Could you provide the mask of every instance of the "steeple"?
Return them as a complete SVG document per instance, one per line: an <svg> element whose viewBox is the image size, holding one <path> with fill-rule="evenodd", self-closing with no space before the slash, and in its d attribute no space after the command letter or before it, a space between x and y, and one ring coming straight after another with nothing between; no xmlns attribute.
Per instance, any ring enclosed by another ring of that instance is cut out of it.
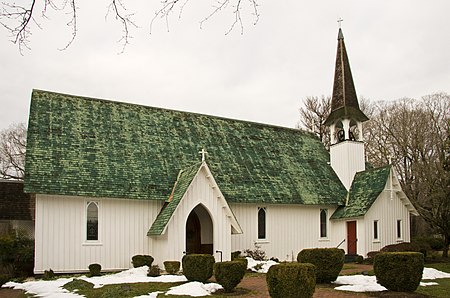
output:
<svg viewBox="0 0 450 298"><path fill-rule="evenodd" d="M336 59L333 91L331 108L331 112L324 124L329 125L343 118L351 118L357 121L363 122L368 120L367 116L360 110L355 88L350 67L350 65L344 41L344 37L341 28L339 28L338 37L338 42Z"/></svg>
<svg viewBox="0 0 450 298"><path fill-rule="evenodd" d="M357 172L365 170L365 158L362 127L362 123L369 119L360 109L353 80L349 61L344 41L344 37L341 28L339 28L333 92L331 106L331 112L324 124L330 127L330 139L331 143L330 150L330 162L332 167L347 190L349 190L355 174Z"/></svg>

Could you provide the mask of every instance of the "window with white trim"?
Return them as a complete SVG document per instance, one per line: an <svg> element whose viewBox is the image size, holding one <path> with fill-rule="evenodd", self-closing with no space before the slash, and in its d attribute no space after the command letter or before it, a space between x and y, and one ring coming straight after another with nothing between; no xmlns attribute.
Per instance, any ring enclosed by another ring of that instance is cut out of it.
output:
<svg viewBox="0 0 450 298"><path fill-rule="evenodd" d="M320 237L322 238L326 238L327 236L327 209L320 209Z"/></svg>
<svg viewBox="0 0 450 298"><path fill-rule="evenodd" d="M99 226L99 207L98 202L92 201L88 201L86 207L86 240L91 241L98 241L99 239L98 224Z"/></svg>
<svg viewBox="0 0 450 298"><path fill-rule="evenodd" d="M401 239L402 237L402 220L397 220L397 224L396 228L397 232L397 239Z"/></svg>
<svg viewBox="0 0 450 298"><path fill-rule="evenodd" d="M258 210L258 239L261 240L266 239L266 208L264 207L259 207Z"/></svg>
<svg viewBox="0 0 450 298"><path fill-rule="evenodd" d="M373 223L373 238L374 240L378 240L379 239L378 228L379 228L378 224L378 220L374 220Z"/></svg>

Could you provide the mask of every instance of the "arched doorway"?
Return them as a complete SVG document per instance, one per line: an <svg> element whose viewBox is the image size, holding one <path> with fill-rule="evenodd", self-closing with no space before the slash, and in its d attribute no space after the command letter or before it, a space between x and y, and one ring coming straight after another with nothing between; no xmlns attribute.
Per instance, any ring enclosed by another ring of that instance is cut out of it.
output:
<svg viewBox="0 0 450 298"><path fill-rule="evenodd" d="M191 212L188 217L186 224L186 254L196 253L213 254L213 226L211 218L208 212L202 205L197 205Z"/></svg>

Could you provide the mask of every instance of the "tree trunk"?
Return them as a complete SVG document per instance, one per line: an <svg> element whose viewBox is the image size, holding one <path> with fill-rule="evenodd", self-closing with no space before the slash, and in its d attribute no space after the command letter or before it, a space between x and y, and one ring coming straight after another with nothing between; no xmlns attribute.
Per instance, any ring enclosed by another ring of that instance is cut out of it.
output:
<svg viewBox="0 0 450 298"><path fill-rule="evenodd" d="M450 238L449 235L445 235L444 238L444 245L443 252L442 256L445 258L448 258L448 254Z"/></svg>

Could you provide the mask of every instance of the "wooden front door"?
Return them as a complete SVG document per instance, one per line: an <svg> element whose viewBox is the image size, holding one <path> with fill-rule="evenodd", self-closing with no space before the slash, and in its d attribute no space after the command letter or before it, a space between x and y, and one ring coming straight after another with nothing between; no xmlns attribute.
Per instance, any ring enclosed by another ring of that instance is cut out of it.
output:
<svg viewBox="0 0 450 298"><path fill-rule="evenodd" d="M356 255L357 253L357 238L356 221L351 221L347 222L347 254L352 255Z"/></svg>
<svg viewBox="0 0 450 298"><path fill-rule="evenodd" d="M201 253L201 227L199 219L197 215L193 210L188 217L186 224L186 252L187 254L196 253Z"/></svg>

